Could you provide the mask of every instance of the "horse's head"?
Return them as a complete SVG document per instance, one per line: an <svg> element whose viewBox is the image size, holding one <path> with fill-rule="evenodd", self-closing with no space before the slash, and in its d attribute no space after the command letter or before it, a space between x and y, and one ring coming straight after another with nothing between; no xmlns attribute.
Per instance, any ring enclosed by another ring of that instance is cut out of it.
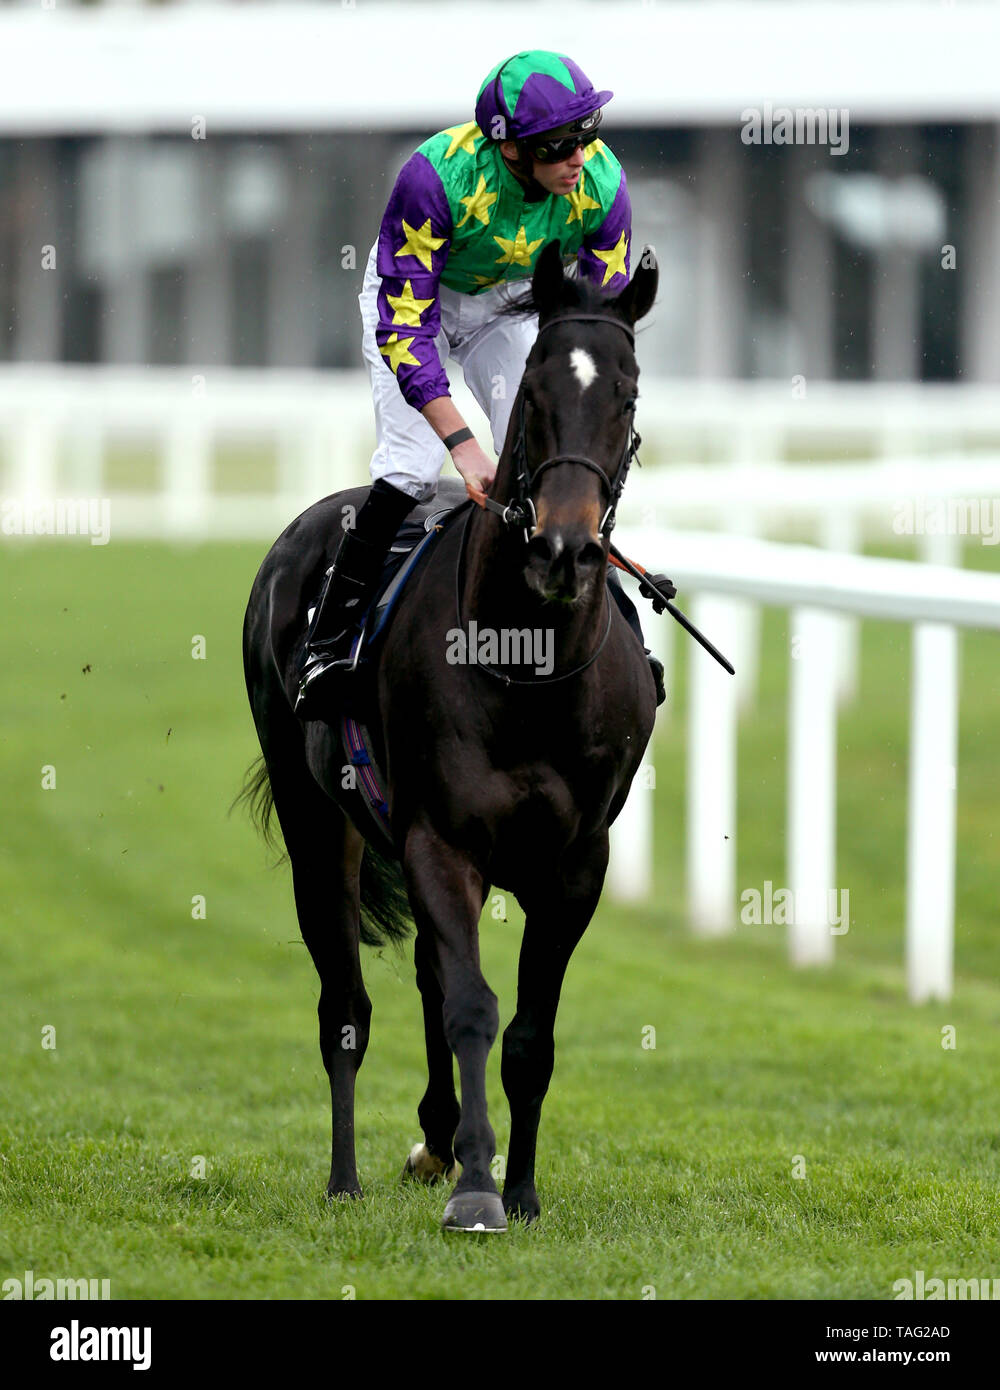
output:
<svg viewBox="0 0 1000 1390"><path fill-rule="evenodd" d="M647 249L631 282L616 296L603 293L592 283L565 277L557 242L551 242L541 254L532 277L531 303L539 315L539 332L527 361L512 419L508 447L513 447L514 476L535 510L527 547L526 580L542 597L572 603L581 600L590 589L604 561L616 503L632 451L638 369L634 353L633 324L649 311L656 294L658 274L652 253Z"/></svg>

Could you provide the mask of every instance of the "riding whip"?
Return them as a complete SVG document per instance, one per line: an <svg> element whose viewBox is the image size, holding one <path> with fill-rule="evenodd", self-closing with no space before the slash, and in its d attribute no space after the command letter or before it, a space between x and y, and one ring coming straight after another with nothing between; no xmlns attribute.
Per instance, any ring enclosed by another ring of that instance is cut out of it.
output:
<svg viewBox="0 0 1000 1390"><path fill-rule="evenodd" d="M691 636L702 645L729 674L735 675L735 669L725 656L700 632L681 610L675 607L656 586L642 567L623 556L614 545L610 545L610 559L613 564L629 573L655 595L654 606L658 612L665 608Z"/></svg>
<svg viewBox="0 0 1000 1390"><path fill-rule="evenodd" d="M649 591L645 596L653 598L655 611L660 612L666 609L677 622L731 675L735 675L735 669L729 661L662 592L652 581L646 570L626 557L613 544L609 546L611 562L632 575ZM492 511L501 516L505 521L509 520L510 506L505 507L487 496L483 490L466 480L467 493L482 509Z"/></svg>

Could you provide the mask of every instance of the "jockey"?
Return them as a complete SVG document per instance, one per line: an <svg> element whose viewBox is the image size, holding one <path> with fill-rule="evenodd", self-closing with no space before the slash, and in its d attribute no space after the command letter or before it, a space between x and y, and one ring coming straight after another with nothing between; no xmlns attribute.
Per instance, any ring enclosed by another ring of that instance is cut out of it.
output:
<svg viewBox="0 0 1000 1390"><path fill-rule="evenodd" d="M363 350L373 390L377 443L370 465L373 487L343 539L308 632L295 711L302 718L317 718L336 672L349 668L352 642L378 583L386 554L409 510L434 495L447 451L466 482L487 492L497 467L481 448L452 400L443 362L450 353L462 367L467 386L490 420L494 449L501 454L516 391L537 332L537 317L498 317L511 283L531 277L535 255L554 238L577 271L613 293L628 284L631 207L623 168L597 134L611 91L596 91L583 71L567 56L536 49L519 53L494 67L479 88L474 121L439 132L420 144L398 175L368 260L360 300ZM616 577L608 584L641 643L638 616ZM663 702L662 666L650 656L659 702Z"/></svg>

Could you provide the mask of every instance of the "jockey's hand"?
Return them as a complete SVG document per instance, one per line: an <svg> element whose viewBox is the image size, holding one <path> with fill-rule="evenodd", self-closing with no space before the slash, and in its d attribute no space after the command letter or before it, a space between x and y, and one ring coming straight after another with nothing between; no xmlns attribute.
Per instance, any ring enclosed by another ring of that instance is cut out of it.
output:
<svg viewBox="0 0 1000 1390"><path fill-rule="evenodd" d="M675 597L677 592L676 587L665 575L647 573L644 580L639 586L639 592L641 596L652 600L654 612L661 613L665 610L666 601Z"/></svg>
<svg viewBox="0 0 1000 1390"><path fill-rule="evenodd" d="M485 493L489 491L496 474L496 464L489 458L475 439L470 439L456 446L451 453L452 460L456 468L467 484Z"/></svg>

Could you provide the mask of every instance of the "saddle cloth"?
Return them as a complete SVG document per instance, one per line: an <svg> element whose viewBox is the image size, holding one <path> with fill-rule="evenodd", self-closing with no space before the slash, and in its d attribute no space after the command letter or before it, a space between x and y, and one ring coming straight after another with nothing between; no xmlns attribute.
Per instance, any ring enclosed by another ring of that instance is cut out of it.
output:
<svg viewBox="0 0 1000 1390"><path fill-rule="evenodd" d="M401 591L417 569L419 563L443 527L463 503L471 503L463 481L455 479L442 479L434 496L417 506L405 519L387 556L382 577L365 621L361 639L363 660L369 654L385 631Z"/></svg>
<svg viewBox="0 0 1000 1390"><path fill-rule="evenodd" d="M354 770L353 788L380 832L380 838L391 847L392 837L385 792L386 780L377 760L377 746L372 721L376 718L371 681L358 679L363 670L370 676L377 660L377 649L385 635L399 597L442 530L464 504L473 505L461 480L441 479L433 496L413 509L400 528L387 555L380 582L351 651L357 668L350 680L354 688L348 694L348 706L339 719L339 731L348 763Z"/></svg>

